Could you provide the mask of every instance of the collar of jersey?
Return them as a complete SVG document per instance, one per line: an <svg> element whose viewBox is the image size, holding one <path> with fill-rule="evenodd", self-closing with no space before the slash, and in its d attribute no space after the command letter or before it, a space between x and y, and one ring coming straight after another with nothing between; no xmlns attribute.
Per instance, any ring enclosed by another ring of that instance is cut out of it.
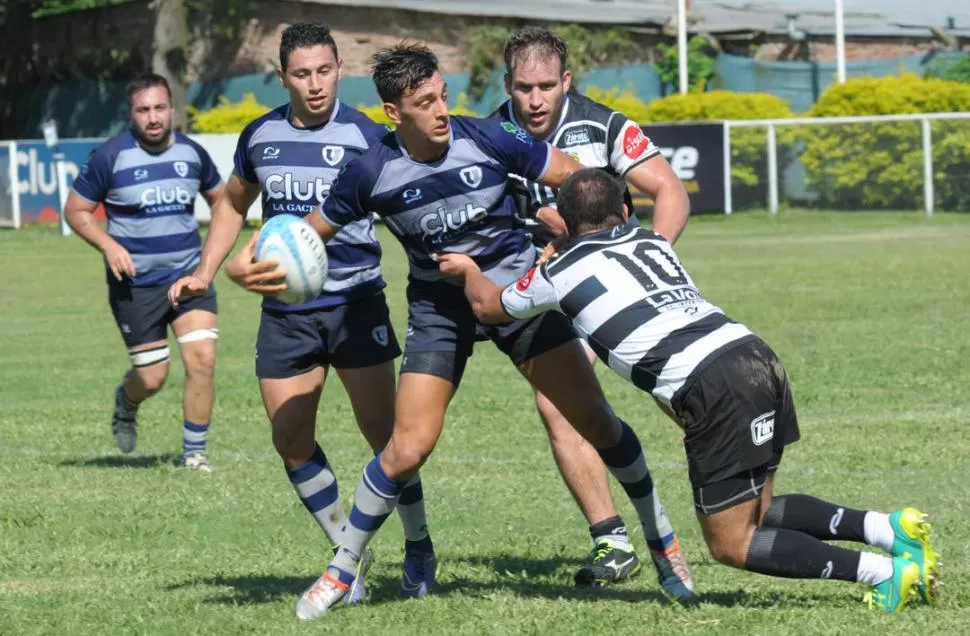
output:
<svg viewBox="0 0 970 636"><path fill-rule="evenodd" d="M338 97L335 101L333 110L329 119L321 124L310 127L296 127L293 123L291 118L292 106L292 102L288 102L286 107L285 118L286 123L295 131L313 131L321 129L335 121L336 118L341 105L339 98Z"/></svg>
<svg viewBox="0 0 970 636"><path fill-rule="evenodd" d="M557 133L562 126L566 119L570 104L568 92L564 97L564 102L562 111L558 122L541 141L551 143ZM508 102L508 109L510 120L519 128L526 130L518 121L515 114L511 98Z"/></svg>
<svg viewBox="0 0 970 636"><path fill-rule="evenodd" d="M405 147L399 135L395 130L394 135L397 145L401 152L403 157L408 161L417 165L428 166L434 166L446 160L454 143L454 126L452 116L449 116L449 138L447 150L437 159L427 162L417 160L413 158Z"/></svg>

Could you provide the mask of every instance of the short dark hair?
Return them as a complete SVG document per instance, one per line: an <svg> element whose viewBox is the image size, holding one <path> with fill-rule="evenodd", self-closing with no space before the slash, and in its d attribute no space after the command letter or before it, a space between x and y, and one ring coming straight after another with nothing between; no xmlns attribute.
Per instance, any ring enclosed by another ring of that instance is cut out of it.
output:
<svg viewBox="0 0 970 636"><path fill-rule="evenodd" d="M518 30L510 36L506 43L504 51L504 60L507 72L511 75L518 63L524 59L534 58L545 59L549 57L557 57L560 62L560 73L565 72L567 65L568 51L566 43L563 39L548 29L535 26L527 26Z"/></svg>
<svg viewBox="0 0 970 636"><path fill-rule="evenodd" d="M131 106L134 94L142 90L160 86L165 88L170 102L172 98L172 93L168 81L162 76L158 74L150 72L146 72L136 76L129 81L126 89L129 106Z"/></svg>
<svg viewBox="0 0 970 636"><path fill-rule="evenodd" d="M438 60L434 53L426 46L414 43L402 43L393 47L378 51L371 59L372 77L377 91L382 101L388 103L397 103L406 94L416 89L438 71Z"/></svg>
<svg viewBox="0 0 970 636"><path fill-rule="evenodd" d="M320 23L304 22L297 22L285 28L281 36L279 54L280 70L285 73L288 67L289 57L295 49L310 48L320 45L330 47L335 58L339 58L337 45L328 27Z"/></svg>
<svg viewBox="0 0 970 636"><path fill-rule="evenodd" d="M622 185L620 181L603 170L596 168L584 168L570 175L561 186L556 196L558 210L567 228L569 235L574 238L585 232L611 227L623 223L623 210L624 202Z"/></svg>

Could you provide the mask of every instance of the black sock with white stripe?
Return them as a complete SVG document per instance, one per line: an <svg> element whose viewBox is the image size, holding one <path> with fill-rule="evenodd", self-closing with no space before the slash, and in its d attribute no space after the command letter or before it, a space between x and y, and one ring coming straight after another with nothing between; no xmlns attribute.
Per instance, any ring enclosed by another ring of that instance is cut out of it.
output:
<svg viewBox="0 0 970 636"><path fill-rule="evenodd" d="M865 572L860 573L860 552L830 545L806 534L790 530L780 529L756 528L748 550L744 570L777 577L809 579L832 579L848 581L856 581L865 579ZM886 557L877 557L889 563L888 575L892 576L891 561Z"/></svg>
<svg viewBox="0 0 970 636"><path fill-rule="evenodd" d="M858 510L836 505L805 494L792 494L772 498L772 503L764 518L763 527L780 528L798 531L821 540L842 540L866 543L865 526L866 511Z"/></svg>

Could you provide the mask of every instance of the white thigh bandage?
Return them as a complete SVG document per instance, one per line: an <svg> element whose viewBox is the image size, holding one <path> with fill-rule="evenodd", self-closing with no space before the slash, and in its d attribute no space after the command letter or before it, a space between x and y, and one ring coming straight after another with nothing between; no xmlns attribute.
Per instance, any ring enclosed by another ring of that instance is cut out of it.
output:
<svg viewBox="0 0 970 636"><path fill-rule="evenodd" d="M133 367L139 368L151 366L167 362L170 357L170 350L168 344L150 349L136 350L129 350L129 354Z"/></svg>
<svg viewBox="0 0 970 636"><path fill-rule="evenodd" d="M218 328L208 328L206 329L202 329L194 330L176 338L177 343L182 344L206 340L218 340L219 336L219 332Z"/></svg>

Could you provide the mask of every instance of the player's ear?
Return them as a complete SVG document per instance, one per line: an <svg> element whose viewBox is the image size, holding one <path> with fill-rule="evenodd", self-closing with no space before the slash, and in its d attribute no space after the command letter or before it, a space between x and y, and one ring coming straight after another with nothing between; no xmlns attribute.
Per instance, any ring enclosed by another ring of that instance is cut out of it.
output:
<svg viewBox="0 0 970 636"><path fill-rule="evenodd" d="M342 79L342 58L338 58L337 61L337 78L338 80Z"/></svg>
<svg viewBox="0 0 970 636"><path fill-rule="evenodd" d="M396 126L400 125L401 122L399 110L396 104L389 102L384 102L383 107L384 111L389 120Z"/></svg>
<svg viewBox="0 0 970 636"><path fill-rule="evenodd" d="M507 94L511 95L512 89L512 79L509 73L506 72L503 77L504 85Z"/></svg>
<svg viewBox="0 0 970 636"><path fill-rule="evenodd" d="M278 80L283 88L285 89L286 88L285 81L285 74L282 68L278 67L277 70L277 76Z"/></svg>
<svg viewBox="0 0 970 636"><path fill-rule="evenodd" d="M629 208L625 202L623 205L623 211L622 218L625 224L629 221Z"/></svg>
<svg viewBox="0 0 970 636"><path fill-rule="evenodd" d="M566 93L570 92L572 84L572 75L570 71L567 70L562 73L562 80L564 88L564 92Z"/></svg>

